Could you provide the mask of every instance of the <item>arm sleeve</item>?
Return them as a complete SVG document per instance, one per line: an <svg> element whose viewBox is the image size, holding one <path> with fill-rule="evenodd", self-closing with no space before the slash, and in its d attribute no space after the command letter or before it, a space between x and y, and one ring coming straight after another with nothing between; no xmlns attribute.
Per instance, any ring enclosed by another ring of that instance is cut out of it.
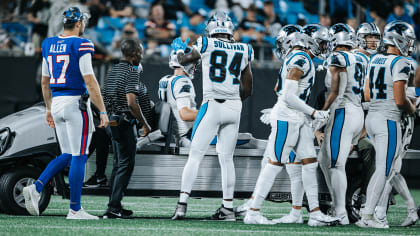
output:
<svg viewBox="0 0 420 236"><path fill-rule="evenodd" d="M139 79L139 75L138 71L133 68L132 68L128 75L126 79L126 85L125 92L126 94L131 93L133 93L137 95L139 94L140 84L139 86L140 81Z"/></svg>
<svg viewBox="0 0 420 236"><path fill-rule="evenodd" d="M200 51L200 54L204 53L206 51L208 44L208 38L204 36L202 36L198 38L194 46L199 53Z"/></svg>
<svg viewBox="0 0 420 236"><path fill-rule="evenodd" d="M334 66L343 68L348 66L349 63L347 58L346 57L347 55L337 52L333 52L329 57L327 61L329 67L330 66Z"/></svg>
<svg viewBox="0 0 420 236"><path fill-rule="evenodd" d="M404 58L400 59L396 59L399 61L396 61L394 66L391 65L391 68L392 78L394 82L399 81L408 81L412 70L411 69L411 65L409 61L408 63L408 60Z"/></svg>
<svg viewBox="0 0 420 236"><path fill-rule="evenodd" d="M287 104L294 109L298 110L308 115L312 115L314 109L306 104L303 100L299 99L297 95L298 91L298 81L287 79L286 78L284 87L286 102Z"/></svg>
<svg viewBox="0 0 420 236"><path fill-rule="evenodd" d="M180 110L185 107L192 109L191 108L191 102L190 98L186 97L184 97L176 99L177 106L178 110Z"/></svg>
<svg viewBox="0 0 420 236"><path fill-rule="evenodd" d="M43 58L42 63L42 76L49 77L51 77L49 73L48 65L46 60L44 59L46 58Z"/></svg>
<svg viewBox="0 0 420 236"><path fill-rule="evenodd" d="M92 64L92 55L89 53L85 53L79 60L79 66L82 76L88 75L90 74L94 74Z"/></svg>

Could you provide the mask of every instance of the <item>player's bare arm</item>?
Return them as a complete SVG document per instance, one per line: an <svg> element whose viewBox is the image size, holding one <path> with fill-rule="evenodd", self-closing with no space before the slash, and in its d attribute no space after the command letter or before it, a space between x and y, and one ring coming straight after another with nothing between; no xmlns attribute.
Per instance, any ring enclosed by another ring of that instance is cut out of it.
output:
<svg viewBox="0 0 420 236"><path fill-rule="evenodd" d="M416 71L415 76L414 83L415 87L420 88L420 67L418 67Z"/></svg>
<svg viewBox="0 0 420 236"><path fill-rule="evenodd" d="M242 70L240 82L241 83L240 90L240 96L242 101L243 101L248 97L252 95L253 89L253 77L251 69L251 64L248 64L246 68L245 68L243 72Z"/></svg>
<svg viewBox="0 0 420 236"><path fill-rule="evenodd" d="M93 74L90 74L83 76L84 82L85 80L86 87L90 96L90 98L94 105L99 109L100 113L100 115L101 123L99 127L105 127L107 126L109 122L108 118L100 91L100 89L97 81L94 75Z"/></svg>
<svg viewBox="0 0 420 236"><path fill-rule="evenodd" d="M42 76L42 78L41 82L43 98L46 106L46 121L49 126L53 128L55 128L55 126L53 118L51 112L52 95L50 87L50 77L44 76Z"/></svg>
<svg viewBox="0 0 420 236"><path fill-rule="evenodd" d="M399 109L400 109L408 113L412 114L416 112L416 108L414 104L407 98L405 89L406 85L406 81L395 81L393 85L394 96L395 102Z"/></svg>
<svg viewBox="0 0 420 236"><path fill-rule="evenodd" d="M329 69L331 74L331 90L327 98L323 107L323 110L327 110L339 95L340 73L345 72L346 72L346 69L344 68L333 66L332 65Z"/></svg>
<svg viewBox="0 0 420 236"><path fill-rule="evenodd" d="M191 121L195 121L198 111L199 110L194 110L187 107L182 107L179 111L180 118L184 121L191 122Z"/></svg>
<svg viewBox="0 0 420 236"><path fill-rule="evenodd" d="M136 95L133 93L127 93L126 96L128 107L130 111L131 114L138 120L139 120L142 125L144 132L144 136L147 136L148 134L151 130L151 128L146 119L139 105L136 100Z"/></svg>
<svg viewBox="0 0 420 236"><path fill-rule="evenodd" d="M200 58L201 60L201 56L198 50L194 48L191 49L193 50L189 53L184 53L184 51L179 50L177 53L177 58L179 63L184 66L185 65L198 61Z"/></svg>
<svg viewBox="0 0 420 236"><path fill-rule="evenodd" d="M368 76L365 80L364 91L364 99L366 102L370 102L370 80Z"/></svg>

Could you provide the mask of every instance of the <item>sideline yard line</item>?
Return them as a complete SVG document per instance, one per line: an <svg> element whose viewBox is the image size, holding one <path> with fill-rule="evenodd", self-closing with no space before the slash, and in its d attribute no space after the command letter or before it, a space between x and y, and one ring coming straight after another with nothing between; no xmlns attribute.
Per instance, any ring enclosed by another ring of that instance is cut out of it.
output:
<svg viewBox="0 0 420 236"><path fill-rule="evenodd" d="M219 229L215 229L211 228L207 229L199 228L173 228L139 227L130 227L122 226L124 227L96 226L53 226L45 225L41 226L17 225L0 225L0 228L22 228L45 229L57 229L86 230L120 230L137 231L141 230L150 231L178 231L187 232L185 231L194 232L198 232L237 233L288 233L293 232L294 235L309 235L307 234L315 235L330 235L328 234L337 235L355 235L355 234L364 236L377 235L383 235L384 232L373 233L355 232L348 233L344 232L308 232L306 228L304 232L296 232L297 228L293 227L282 227L277 229L269 230L239 230ZM401 235L385 234L392 236L399 236Z"/></svg>

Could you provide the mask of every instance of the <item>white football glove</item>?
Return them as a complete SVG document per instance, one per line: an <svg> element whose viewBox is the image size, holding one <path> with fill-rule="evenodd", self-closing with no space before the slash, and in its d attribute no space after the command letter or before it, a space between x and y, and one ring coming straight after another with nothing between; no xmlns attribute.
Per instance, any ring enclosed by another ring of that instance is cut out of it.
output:
<svg viewBox="0 0 420 236"><path fill-rule="evenodd" d="M362 108L364 111L368 111L369 109L370 102L363 102L362 104Z"/></svg>
<svg viewBox="0 0 420 236"><path fill-rule="evenodd" d="M328 120L330 112L329 110L325 111L321 110L315 110L314 115L313 113L312 118L316 120L321 119L321 120L323 119Z"/></svg>
<svg viewBox="0 0 420 236"><path fill-rule="evenodd" d="M263 113L260 118L260 120L263 124L268 125L270 125L270 118L272 109L271 108L269 109L264 109L259 112Z"/></svg>
<svg viewBox="0 0 420 236"><path fill-rule="evenodd" d="M327 124L328 120L329 119L316 119L318 120L314 120L313 123L313 127L315 131L320 130Z"/></svg>

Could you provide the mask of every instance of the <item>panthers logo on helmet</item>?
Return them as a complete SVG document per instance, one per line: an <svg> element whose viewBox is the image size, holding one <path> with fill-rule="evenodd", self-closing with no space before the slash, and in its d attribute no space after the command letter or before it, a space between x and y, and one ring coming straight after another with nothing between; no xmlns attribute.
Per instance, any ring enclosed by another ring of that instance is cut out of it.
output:
<svg viewBox="0 0 420 236"><path fill-rule="evenodd" d="M332 31L335 33L344 32L351 33L350 29L345 25L343 24L337 24L333 26L332 27Z"/></svg>
<svg viewBox="0 0 420 236"><path fill-rule="evenodd" d="M400 24L398 23L392 26L388 29L388 32L390 32L394 31L399 34L402 35L403 31L407 30L409 28L404 24Z"/></svg>
<svg viewBox="0 0 420 236"><path fill-rule="evenodd" d="M303 28L303 33L308 34L306 35L312 36L313 33L318 31L318 27L314 25L310 25L308 26Z"/></svg>
<svg viewBox="0 0 420 236"><path fill-rule="evenodd" d="M290 26L288 26L283 29L286 34L289 35L296 32L300 32L300 29L292 25Z"/></svg>

